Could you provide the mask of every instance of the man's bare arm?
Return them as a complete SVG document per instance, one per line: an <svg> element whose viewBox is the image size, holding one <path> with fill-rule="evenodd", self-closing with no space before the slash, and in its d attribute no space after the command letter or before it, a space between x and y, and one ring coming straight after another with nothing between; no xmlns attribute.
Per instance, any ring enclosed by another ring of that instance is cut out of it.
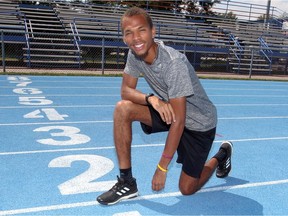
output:
<svg viewBox="0 0 288 216"><path fill-rule="evenodd" d="M136 78L128 74L124 73L123 76L121 88L121 98L124 100L128 100L133 102L134 103L139 104L146 105L146 101L145 96L147 95L137 90L136 88L138 80L138 78Z"/></svg>

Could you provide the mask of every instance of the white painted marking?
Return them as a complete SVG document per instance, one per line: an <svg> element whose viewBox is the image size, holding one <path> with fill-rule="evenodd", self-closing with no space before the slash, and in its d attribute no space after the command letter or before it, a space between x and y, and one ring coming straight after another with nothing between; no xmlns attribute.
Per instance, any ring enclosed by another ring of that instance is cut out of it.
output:
<svg viewBox="0 0 288 216"><path fill-rule="evenodd" d="M243 106L241 107L246 106L288 106L288 104L215 104L216 108L218 106Z"/></svg>
<svg viewBox="0 0 288 216"><path fill-rule="evenodd" d="M64 204L54 205L48 206L44 206L29 208L17 209L0 211L0 215L26 214L44 211L48 211L64 209L75 208L80 207L95 206L100 204L96 201L86 201L88 202L83 202ZM222 191L240 189L258 187L268 186L275 185L286 184L288 183L288 179L283 179L285 180L279 180L263 182L257 182L231 186L227 186L208 188L204 188L197 192L198 193L206 193L218 191ZM124 200L121 202L128 202L138 200L146 200L171 197L182 196L180 192L172 192L170 193L152 194L150 195L140 196L133 199Z"/></svg>
<svg viewBox="0 0 288 216"><path fill-rule="evenodd" d="M19 126L36 125L46 125L63 124L83 124L100 123L113 123L113 121L111 120L107 121L83 121L67 122L45 122L39 123L41 122L37 123L8 123L0 124L0 126Z"/></svg>
<svg viewBox="0 0 288 216"><path fill-rule="evenodd" d="M215 88L206 87L205 90L229 90L229 92L234 91L259 91L263 92L267 91L272 92L287 92L287 90L286 89L282 89L278 88L280 89L264 88L232 88L234 87L230 88L219 88L215 87Z"/></svg>
<svg viewBox="0 0 288 216"><path fill-rule="evenodd" d="M113 120L102 120L104 121L98 120L94 120L96 121L82 121L58 122L47 122L29 123L1 123L0 126L19 126L36 125L42 125L61 124L82 124L101 123L113 123ZM260 117L261 116L252 117L254 116L250 116L246 117L221 117L217 119L220 120L244 120L265 119L287 119L288 117L288 116L266 116ZM66 117L65 115L62 116Z"/></svg>
<svg viewBox="0 0 288 216"><path fill-rule="evenodd" d="M61 156L54 159L48 164L48 168L72 168L72 163L79 161L84 161L90 165L86 170L81 172L81 174L67 180L59 185L58 184L58 188L62 195L68 195L84 193L88 193L106 191L112 188L113 185L115 185L116 181L99 181L98 179L103 176L109 173L114 168L114 164L112 160L103 156L86 154L82 154L78 155L71 155Z"/></svg>
<svg viewBox="0 0 288 216"><path fill-rule="evenodd" d="M66 116L67 117L69 116L65 114L59 114L57 110L53 108L44 108L42 109L38 109L28 113L22 116L25 118L33 118L31 119L42 118L46 117L51 121L58 121L65 120Z"/></svg>
<svg viewBox="0 0 288 216"><path fill-rule="evenodd" d="M112 87L106 86L52 86L54 87L48 86L34 86L34 88L49 89L120 89L120 84L117 86ZM0 90L2 88L8 88L6 89L15 88L13 87L7 86L3 87L5 86L1 87L0 86Z"/></svg>
<svg viewBox="0 0 288 216"><path fill-rule="evenodd" d="M53 105L49 106L49 108L100 108L111 107L115 107L115 104L111 105L61 105L57 106ZM22 108L27 109L27 106L0 106L0 109L20 109ZM40 108L43 106L38 105L36 106L29 106L29 108ZM44 106L42 107L46 107L48 106Z"/></svg>
<svg viewBox="0 0 288 216"><path fill-rule="evenodd" d="M288 116L266 116L262 117L258 116L254 117L253 116L251 117L221 117L217 119L220 120L246 120L261 119L284 119L288 118Z"/></svg>
<svg viewBox="0 0 288 216"><path fill-rule="evenodd" d="M247 95L249 94L243 95L245 94L241 95L232 94L230 95L222 95L212 94L208 94L209 97L243 97L248 98L246 97L265 98L287 98L288 96L286 95L249 95L251 94Z"/></svg>
<svg viewBox="0 0 288 216"><path fill-rule="evenodd" d="M128 211L130 212L126 212L116 213L112 215L114 216L141 216L141 214L137 211Z"/></svg>
<svg viewBox="0 0 288 216"><path fill-rule="evenodd" d="M75 97L120 97L120 94L45 94L46 97ZM0 97L19 97L19 95L0 95ZM277 97L279 96L274 96ZM271 97L273 97L272 95Z"/></svg>
<svg viewBox="0 0 288 216"><path fill-rule="evenodd" d="M76 151L81 151L100 150L113 149L116 147L112 146L105 146L107 147L102 146L104 147L78 148L67 149L43 150L28 151L12 152L0 152L0 156L3 155L15 155L28 154L47 153L63 152ZM258 141L280 140L284 140L288 139L288 137L271 137L267 138L260 138L240 139L233 139L228 141L235 142L245 142ZM132 145L132 148L136 148L153 147L160 147L166 145L163 143L159 143L161 144L141 144L135 145L137 144ZM221 143L225 140L219 140L217 141L213 141L216 143Z"/></svg>
<svg viewBox="0 0 288 216"><path fill-rule="evenodd" d="M115 104L108 105L110 104L102 105L96 105L90 104L92 105L58 105L60 106L54 105L50 105L49 108L96 108L111 107L115 107ZM288 106L287 102L283 104L215 104L216 107L220 107L224 106L227 107L232 106L232 107L236 106L240 106L242 107L246 106L249 107L253 106L258 107L258 106L262 107L265 106L269 107L280 106ZM0 109L20 109L22 108L27 109L27 106L0 106ZM43 106L39 105L35 106L32 105L28 107L31 108L40 108ZM46 107L48 106L44 106L42 107Z"/></svg>
<svg viewBox="0 0 288 216"><path fill-rule="evenodd" d="M58 86L54 87L48 86L34 86L35 88L48 89L120 89L121 84L119 84L114 87L108 86ZM9 89L14 88L16 87L4 86L0 86L0 89ZM138 86L139 88L144 89L152 89L148 86ZM256 90L258 90L257 88ZM275 89L274 91L276 91Z"/></svg>
<svg viewBox="0 0 288 216"><path fill-rule="evenodd" d="M120 94L45 94L46 97L84 97L120 97ZM246 97L261 98L288 98L288 96L286 95L247 95L234 95L236 94L226 95L208 94L209 97L243 97L248 98ZM0 95L0 97L19 97L19 95L3 94L4 95Z"/></svg>
<svg viewBox="0 0 288 216"><path fill-rule="evenodd" d="M29 154L46 153L64 152L77 151L84 151L89 150L87 151L94 150L102 150L113 149L116 147L112 146L108 146L106 147L100 147L82 148L78 148L64 149L46 150L39 150L15 152L0 152L0 155L16 155ZM152 147L163 146L166 144L162 143L164 144L141 144L137 146L133 145L132 144L132 148L143 147Z"/></svg>

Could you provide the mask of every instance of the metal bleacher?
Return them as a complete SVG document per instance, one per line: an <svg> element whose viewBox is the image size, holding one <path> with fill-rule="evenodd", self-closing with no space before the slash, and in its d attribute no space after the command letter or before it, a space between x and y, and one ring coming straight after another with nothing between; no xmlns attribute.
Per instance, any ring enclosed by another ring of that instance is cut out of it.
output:
<svg viewBox="0 0 288 216"><path fill-rule="evenodd" d="M282 57L287 58L287 50L283 52L278 51L287 47L287 39L279 26L271 24L267 27L264 22L229 20L229 19L213 17L204 18L198 15L190 15L191 20L181 15L150 10L149 12L153 19L157 32L157 37L173 47L188 54L192 53L192 62L196 67L200 59L196 56L201 53L202 58L219 58L223 57L227 59L228 65L231 71L239 73L247 73L252 70L259 73L272 73L272 57ZM97 46L116 47L124 48L126 46L122 43L119 19L124 12L125 8L121 8L103 7L90 4L64 4L58 3L57 8L58 16L62 19L67 31L72 30L72 34L79 34L79 43L81 47ZM259 52L259 47L262 47L263 43L270 46L264 47Z"/></svg>
<svg viewBox="0 0 288 216"><path fill-rule="evenodd" d="M63 20L63 24L69 33L79 35L77 43L83 48L88 47L96 47L105 46L105 48L111 48L115 47L120 48L128 48L122 41L120 25L120 19L126 8L120 8L104 7L87 4L66 4L57 3L56 9L59 17ZM163 40L169 45L187 54L191 53L191 60L195 65L197 64L195 54L200 53L210 53L226 55L229 51L229 37L224 35L221 28L215 27L203 22L191 22L181 15L173 15L162 12L154 11L150 11L157 33L157 38Z"/></svg>
<svg viewBox="0 0 288 216"><path fill-rule="evenodd" d="M2 51L5 43L6 56L12 60L9 61L13 61L16 65L19 64L19 59L21 63L23 58L23 54L22 50L17 49L19 46L22 47L26 46L27 42L27 35L25 34L26 30L26 22L25 15L20 12L19 9L18 4L12 2L8 0L3 0L0 4L0 21L1 43ZM3 50L2 53L3 55Z"/></svg>
<svg viewBox="0 0 288 216"><path fill-rule="evenodd" d="M106 8L94 6L88 6L73 4L72 8L58 4L57 11L63 22L66 27L67 31L71 30L71 23L76 31L82 36L92 35L107 36L114 36L121 37L120 19L125 9L118 8L116 12L114 8ZM176 43L180 41L192 44L203 44L207 45L207 42L218 43L215 45L224 45L227 41L213 37L213 33L221 33L221 29L212 27L208 25L202 25L200 26L196 23L188 21L181 16L180 17L168 15L162 12L150 11L150 13L154 21L154 24L157 31L157 38L169 41L172 41ZM75 10L78 11L77 16L70 16L75 13ZM226 36L225 40L229 39Z"/></svg>
<svg viewBox="0 0 288 216"><path fill-rule="evenodd" d="M238 46L240 46L242 50L241 55L241 65L239 65L239 58L238 60L234 57L230 59L230 64L235 65L233 68L238 71L245 71L250 70L251 65L255 66L252 70L262 72L271 72L271 66L270 62L272 57L287 57L288 42L288 38L285 36L285 32L278 25L271 23L267 26L262 22L251 22L237 21L217 20L212 20L212 23L220 28L225 29L232 36L237 40ZM260 51L255 52L255 48L260 46ZM284 53L280 50L286 50ZM268 52L267 56L264 55ZM265 50L261 50L262 47Z"/></svg>
<svg viewBox="0 0 288 216"><path fill-rule="evenodd" d="M24 55L26 63L30 66L49 66L53 65L59 67L66 67L67 65L71 66L78 67L81 62L80 57L80 52L79 47L75 46L73 38L69 36L63 26L61 20L57 16L52 6L48 5L38 5L20 4L19 6L21 13L25 14L28 23L29 39L29 47L25 47L24 49L26 52Z"/></svg>
<svg viewBox="0 0 288 216"><path fill-rule="evenodd" d="M25 31L25 19L23 19L23 13L22 15L19 11L18 5L16 4L10 4L10 2L4 1L3 0L0 4L0 30L2 31L6 30L7 31ZM8 39L12 40L14 38L8 37L4 39L10 40Z"/></svg>
<svg viewBox="0 0 288 216"><path fill-rule="evenodd" d="M4 0L0 4L0 26L5 42L22 43L22 55L23 63L30 67L89 67L87 63L95 56L94 52L98 52L97 62L103 67L103 61L107 62L107 56L112 61L111 65L123 65L125 61L123 53L127 52L127 46L123 43L120 25L120 19L126 8L82 3L76 3L60 1L42 2L41 4L17 3L17 0ZM273 63L277 61L277 67L281 62L287 70L288 40L286 34L277 23L270 22L269 25L263 22L223 18L215 16L191 15L185 15L177 13L149 10L149 13L153 18L158 38L162 40L167 44L185 53L192 64L196 67L203 65L203 60L216 61L228 71L239 73L247 73L252 70L256 73L270 74L273 69ZM14 31L21 32L19 39ZM111 54L118 56L112 59Z"/></svg>

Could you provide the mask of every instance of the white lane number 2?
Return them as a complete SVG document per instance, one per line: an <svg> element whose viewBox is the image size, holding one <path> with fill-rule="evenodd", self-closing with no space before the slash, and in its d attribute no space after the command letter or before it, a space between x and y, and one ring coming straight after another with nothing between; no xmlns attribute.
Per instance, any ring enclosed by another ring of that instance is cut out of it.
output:
<svg viewBox="0 0 288 216"><path fill-rule="evenodd" d="M66 195L95 192L104 191L110 189L115 182L116 181L94 181L108 173L114 168L114 164L111 160L107 158L102 156L85 154L86 155L72 155L62 156L54 159L49 163L48 167L57 168L71 168L72 164L78 161L83 161L88 162L90 166L86 171L79 175L59 185L58 187L62 195Z"/></svg>

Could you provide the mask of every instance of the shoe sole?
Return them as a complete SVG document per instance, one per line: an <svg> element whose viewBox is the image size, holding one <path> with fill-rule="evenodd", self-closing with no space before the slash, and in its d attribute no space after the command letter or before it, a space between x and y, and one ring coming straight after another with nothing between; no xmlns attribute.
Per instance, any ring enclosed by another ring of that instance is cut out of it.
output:
<svg viewBox="0 0 288 216"><path fill-rule="evenodd" d="M104 202L100 202L98 201L100 204L105 205L113 205L121 201L134 198L138 196L139 195L138 190L137 192L130 194L126 196L124 196L113 202L108 203Z"/></svg>

